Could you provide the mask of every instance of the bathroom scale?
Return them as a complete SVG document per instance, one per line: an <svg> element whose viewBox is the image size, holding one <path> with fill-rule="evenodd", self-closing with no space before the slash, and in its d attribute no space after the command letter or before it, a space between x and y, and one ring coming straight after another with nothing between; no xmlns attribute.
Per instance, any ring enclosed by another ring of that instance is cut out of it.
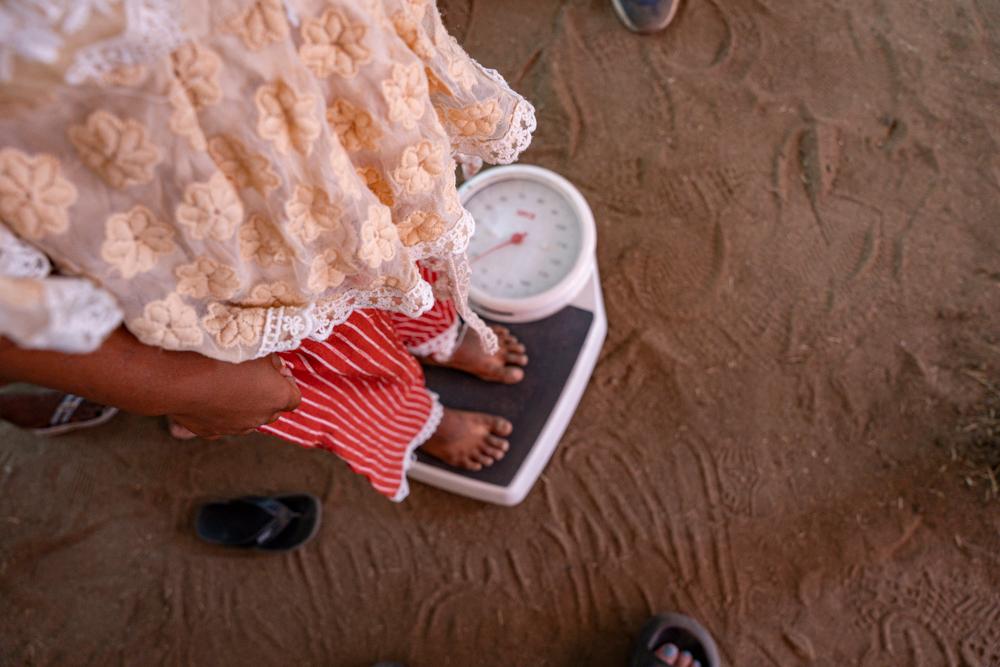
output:
<svg viewBox="0 0 1000 667"><path fill-rule="evenodd" d="M523 381L514 385L492 384L447 368L425 368L428 388L439 394L442 404L455 409L479 411L503 416L515 424L507 455L493 465L478 472L455 468L417 450L417 459L408 474L411 479L478 500L512 507L522 501L540 476L565 431L589 381L608 330L596 260L596 229L592 213L582 194L565 178L538 166L514 165L490 169L465 182L459 190L463 204L477 222L468 250L471 271L470 305L489 322L502 323L526 345L530 361Z"/></svg>

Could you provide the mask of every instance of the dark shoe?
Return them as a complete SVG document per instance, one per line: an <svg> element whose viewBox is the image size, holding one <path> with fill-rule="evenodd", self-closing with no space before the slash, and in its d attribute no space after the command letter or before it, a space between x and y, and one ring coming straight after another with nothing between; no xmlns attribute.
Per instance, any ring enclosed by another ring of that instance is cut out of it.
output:
<svg viewBox="0 0 1000 667"><path fill-rule="evenodd" d="M664 29L673 19L682 0L612 0L612 4L616 12L623 23L629 30L639 33L653 33Z"/></svg>
<svg viewBox="0 0 1000 667"><path fill-rule="evenodd" d="M673 661L666 661L657 655L661 648L668 647L675 656L686 652L701 667L722 667L717 647L709 632L695 620L681 614L669 613L652 617L646 623L634 642L629 662L629 667L668 667Z"/></svg>
<svg viewBox="0 0 1000 667"><path fill-rule="evenodd" d="M219 502L208 503L199 508L196 523L196 531L199 537L210 543L231 547L269 551L289 551L302 545L314 536L318 529L321 509L320 503L314 496L307 494L296 494L271 497L250 496Z"/></svg>
<svg viewBox="0 0 1000 667"><path fill-rule="evenodd" d="M101 425L113 418L118 412L117 408L94 403L82 397L71 394L65 394L55 408L49 418L47 426L31 429L35 435L44 436L55 436ZM48 394L38 394L38 400L44 400L48 399Z"/></svg>

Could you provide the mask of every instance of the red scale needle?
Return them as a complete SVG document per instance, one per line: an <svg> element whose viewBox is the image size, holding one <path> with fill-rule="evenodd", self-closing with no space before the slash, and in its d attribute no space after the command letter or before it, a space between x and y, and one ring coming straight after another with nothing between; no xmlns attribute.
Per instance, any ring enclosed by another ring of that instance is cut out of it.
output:
<svg viewBox="0 0 1000 667"><path fill-rule="evenodd" d="M509 239L477 255L471 259L471 264L503 248L513 245L521 245L527 236L527 232L516 232Z"/></svg>

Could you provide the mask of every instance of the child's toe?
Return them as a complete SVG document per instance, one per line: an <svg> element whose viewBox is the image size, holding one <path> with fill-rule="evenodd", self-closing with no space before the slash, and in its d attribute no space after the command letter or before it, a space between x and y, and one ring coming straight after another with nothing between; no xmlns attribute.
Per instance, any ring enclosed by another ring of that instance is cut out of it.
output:
<svg viewBox="0 0 1000 667"><path fill-rule="evenodd" d="M490 427L492 434L504 437L509 436L513 430L513 426L511 422L501 417L493 417Z"/></svg>
<svg viewBox="0 0 1000 667"><path fill-rule="evenodd" d="M495 459L490 455L484 451L479 451L472 457L475 462L479 464L483 467L487 467L491 466L495 463Z"/></svg>
<svg viewBox="0 0 1000 667"><path fill-rule="evenodd" d="M656 656L667 664L672 666L676 664L679 654L679 650L676 645L667 643L656 650Z"/></svg>
<svg viewBox="0 0 1000 667"><path fill-rule="evenodd" d="M487 443L493 447L500 450L501 452L505 452L509 450L509 442L505 439L495 435L489 434L486 439Z"/></svg>
<svg viewBox="0 0 1000 667"><path fill-rule="evenodd" d="M507 442L494 436L490 436L488 444L485 449L489 456L496 461L503 459L509 446Z"/></svg>
<svg viewBox="0 0 1000 667"><path fill-rule="evenodd" d="M528 359L527 355L520 353L508 353L506 356L506 363L520 366L524 366L528 364Z"/></svg>
<svg viewBox="0 0 1000 667"><path fill-rule="evenodd" d="M505 366L501 372L501 380L507 384L512 384L520 382L524 379L524 373L523 369L517 366Z"/></svg>

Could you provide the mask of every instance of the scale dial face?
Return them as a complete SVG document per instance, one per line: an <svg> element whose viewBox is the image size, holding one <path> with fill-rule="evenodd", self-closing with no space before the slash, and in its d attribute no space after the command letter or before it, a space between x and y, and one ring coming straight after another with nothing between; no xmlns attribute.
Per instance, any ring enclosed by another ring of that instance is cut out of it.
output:
<svg viewBox="0 0 1000 667"><path fill-rule="evenodd" d="M476 229L468 248L473 289L498 299L509 300L531 299L552 290L565 280L577 264L583 248L583 226L576 211L565 196L545 182L525 178L513 177L491 183L471 195L464 203L476 222Z"/></svg>

